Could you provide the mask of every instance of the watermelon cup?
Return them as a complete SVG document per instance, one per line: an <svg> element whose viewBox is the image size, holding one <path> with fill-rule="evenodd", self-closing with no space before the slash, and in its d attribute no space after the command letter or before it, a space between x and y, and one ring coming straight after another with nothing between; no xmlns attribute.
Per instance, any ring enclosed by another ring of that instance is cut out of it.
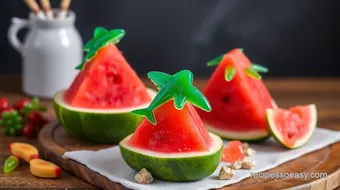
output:
<svg viewBox="0 0 340 190"><path fill-rule="evenodd" d="M121 29L117 29L109 31L101 27L95 29L93 39L86 43L84 49L87 53L83 62L77 67L80 71L69 88L55 94L54 101L55 112L60 122L67 132L75 137L95 143L108 144L117 144L125 137L132 133L141 121L143 117L130 113L133 110L147 107L156 93L154 90L148 89L128 63L122 54L115 45L124 37L125 31Z"/></svg>
<svg viewBox="0 0 340 190"><path fill-rule="evenodd" d="M317 108L315 104L311 104L307 105L300 105L292 107L288 109L284 109L280 108L276 109L266 109L266 119L271 133L277 141L286 148L291 149L300 147L307 143L312 136L317 124Z"/></svg>
<svg viewBox="0 0 340 190"><path fill-rule="evenodd" d="M139 125L133 134L129 135L119 143L121 155L126 163L132 168L138 171L144 168L151 172L154 177L162 180L178 182L193 181L202 179L210 175L215 171L219 164L222 156L223 143L222 139L218 136L208 132L196 111L193 105L205 111L212 111L208 101L200 91L192 85L193 79L193 75L191 71L187 70L183 70L173 75L160 72L149 72L148 76L160 90L148 108L131 111L135 114L146 117Z"/></svg>
<svg viewBox="0 0 340 190"><path fill-rule="evenodd" d="M271 136L266 121L266 110L277 108L276 104L262 80L260 73L267 73L268 69L260 65L252 64L245 54L243 53L243 49L233 49L233 50L214 59L208 63L208 66L218 66L208 81L203 90L203 94L207 97L212 107L212 112L207 112L197 109L198 113L205 124L209 131L214 133L225 139L245 141L262 141Z"/></svg>

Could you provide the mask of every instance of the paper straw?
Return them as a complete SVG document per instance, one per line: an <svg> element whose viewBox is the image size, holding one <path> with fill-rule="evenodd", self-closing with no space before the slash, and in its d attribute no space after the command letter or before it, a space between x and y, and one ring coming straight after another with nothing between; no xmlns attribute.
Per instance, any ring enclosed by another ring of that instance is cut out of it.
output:
<svg viewBox="0 0 340 190"><path fill-rule="evenodd" d="M57 17L57 19L65 19L67 15L67 12L69 8L71 1L72 0L62 0L60 6L60 11Z"/></svg>
<svg viewBox="0 0 340 190"><path fill-rule="evenodd" d="M40 0L41 5L48 19L52 20L53 18L53 13L51 9L50 0Z"/></svg>
<svg viewBox="0 0 340 190"><path fill-rule="evenodd" d="M41 19L45 19L45 15L43 13L40 9L38 4L37 4L35 0L24 0L24 1L26 4L30 9L37 17Z"/></svg>

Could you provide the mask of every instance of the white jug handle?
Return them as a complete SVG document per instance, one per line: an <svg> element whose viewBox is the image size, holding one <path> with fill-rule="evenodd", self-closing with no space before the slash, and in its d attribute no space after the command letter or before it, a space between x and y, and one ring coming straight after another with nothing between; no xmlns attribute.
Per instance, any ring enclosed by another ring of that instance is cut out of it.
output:
<svg viewBox="0 0 340 190"><path fill-rule="evenodd" d="M8 39L10 43L13 47L14 48L20 53L22 53L22 50L23 46L19 39L18 38L18 32L22 29L29 26L29 21L26 19L22 19L14 17L11 21L12 22L9 28L8 33Z"/></svg>

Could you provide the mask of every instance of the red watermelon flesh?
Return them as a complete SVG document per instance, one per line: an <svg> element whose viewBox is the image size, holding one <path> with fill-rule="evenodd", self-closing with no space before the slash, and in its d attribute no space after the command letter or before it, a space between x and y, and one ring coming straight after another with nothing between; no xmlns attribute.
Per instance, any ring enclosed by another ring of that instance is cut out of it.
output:
<svg viewBox="0 0 340 190"><path fill-rule="evenodd" d="M114 44L109 44L98 51L96 56L85 65L85 69L79 73L69 88L66 92L64 97L67 103L71 106L76 107L98 109L106 109L125 108L142 105L151 101L151 98L147 92L147 88L135 72L128 63L122 54Z"/></svg>
<svg viewBox="0 0 340 190"><path fill-rule="evenodd" d="M292 107L288 110L280 108L271 110L267 110L268 123L270 126L274 135L274 137L280 140L282 144L289 148L302 145L304 143L309 139L313 132L316 125L317 116L316 111L316 106L312 104L310 105L301 105Z"/></svg>
<svg viewBox="0 0 340 190"><path fill-rule="evenodd" d="M245 140L252 137L252 132L259 132L265 136L269 133L266 125L265 114L267 108L273 108L272 98L262 80L255 79L246 74L245 68L252 66L250 61L243 52L238 49L235 49L225 54L220 63L204 88L203 93L209 101L212 107L212 112L206 112L199 110L197 110L204 123L208 125L210 129L217 129L218 132L212 131L225 138ZM227 66L234 66L236 69L236 73L233 79L229 82L225 80L225 71ZM261 134L260 136L254 138L261 138ZM220 132L224 134L218 134Z"/></svg>
<svg viewBox="0 0 340 190"><path fill-rule="evenodd" d="M208 151L211 141L211 139L208 133L195 109L191 104L187 103L182 110L177 110L174 106L173 100L172 100L157 108L154 112L157 123L155 126L146 119L144 119L139 125L130 139L128 144L134 147L154 151L168 153L184 152L203 151Z"/></svg>

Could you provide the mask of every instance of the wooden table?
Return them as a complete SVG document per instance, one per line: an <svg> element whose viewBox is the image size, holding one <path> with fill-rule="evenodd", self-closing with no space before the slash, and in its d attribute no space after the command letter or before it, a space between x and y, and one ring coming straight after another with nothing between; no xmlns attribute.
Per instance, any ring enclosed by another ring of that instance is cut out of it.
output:
<svg viewBox="0 0 340 190"><path fill-rule="evenodd" d="M288 79L273 78L269 79L263 79L271 92L277 103L281 107L288 107L293 105L314 103L317 104L319 117L318 123L320 127L340 130L340 78L302 78ZM0 173L0 188L22 188L39 189L37 188L70 189L74 188L83 189L97 189L94 186L84 181L65 172L61 179L40 179L34 177L30 174L28 164L20 167L11 174L6 174ZM14 76L0 76L0 96L4 96L9 97L12 102L24 96L21 90L21 84L20 77ZM27 142L36 145L37 141L36 138L14 137L6 137L1 131L0 136L0 170L2 171L3 163L9 154L8 145L10 142L17 141ZM50 120L55 119L55 117L51 100L42 100L42 104L46 105L50 110L45 114ZM202 88L206 81L203 79L196 79L195 84L198 88ZM150 82L146 82L148 86L153 88L153 86ZM340 186L340 178L335 185ZM340 172L340 168L337 168L334 172ZM293 184L287 184L286 187L291 187ZM334 162L340 162L340 160L334 160Z"/></svg>

